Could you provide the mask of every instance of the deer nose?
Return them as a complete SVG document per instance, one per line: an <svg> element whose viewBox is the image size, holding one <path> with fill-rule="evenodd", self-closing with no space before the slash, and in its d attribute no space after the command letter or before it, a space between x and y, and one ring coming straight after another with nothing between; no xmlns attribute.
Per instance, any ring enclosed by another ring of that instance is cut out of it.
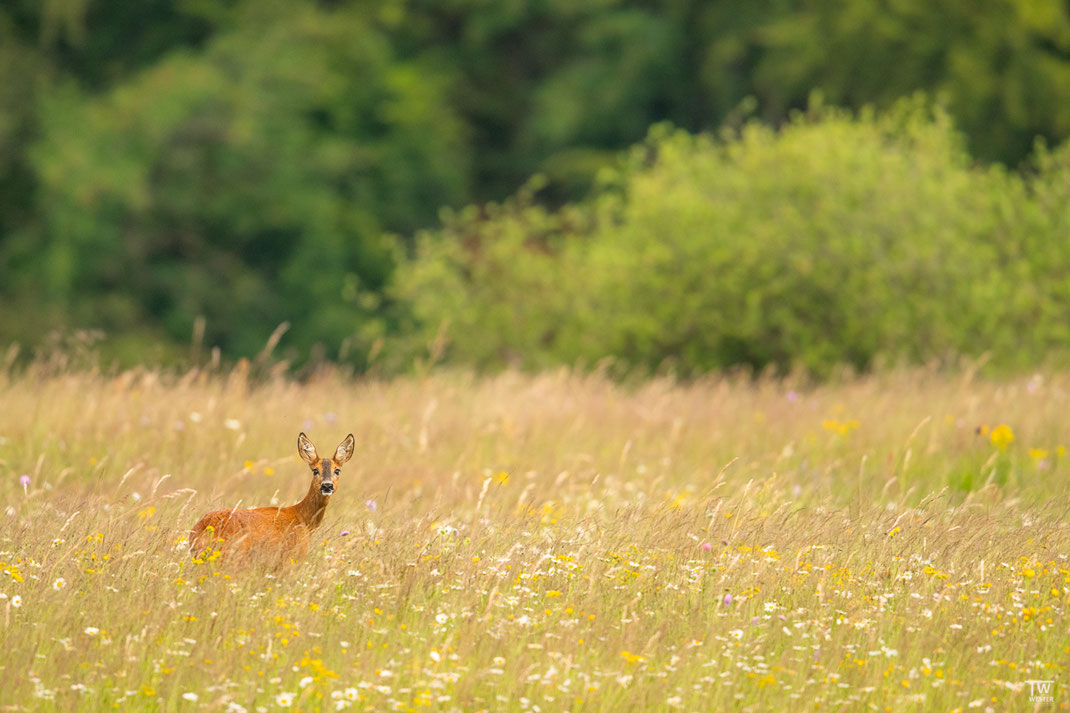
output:
<svg viewBox="0 0 1070 713"><path fill-rule="evenodd" d="M334 484L328 481L321 484L321 493L325 495L331 495L334 491Z"/></svg>

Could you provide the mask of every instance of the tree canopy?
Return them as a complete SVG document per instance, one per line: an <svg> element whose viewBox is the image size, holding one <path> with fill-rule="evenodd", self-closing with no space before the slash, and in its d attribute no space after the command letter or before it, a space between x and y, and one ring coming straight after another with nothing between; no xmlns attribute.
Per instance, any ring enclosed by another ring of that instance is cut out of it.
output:
<svg viewBox="0 0 1070 713"><path fill-rule="evenodd" d="M280 321L293 325L286 342L298 359L317 343L334 357L345 350L364 355L383 337L412 337L416 308L396 285L399 264L406 270L419 230L438 227L440 211L505 199L539 174L537 203L555 208L600 195L599 176L620 168L628 146L643 142L651 127L665 122L691 133L737 130L756 121L775 130L819 97L823 105L882 112L920 91L945 109L962 166L991 165L995 173L1039 170L1066 153L1033 153L1037 145L1057 146L1070 137L1070 7L1059 0L936 3L923 0L749 3L690 0L538 0L352 1L274 0L152 0L127 4L100 0L13 0L0 7L0 300L0 339L36 343L49 329L103 329L126 357L163 344L163 357L189 339L195 320L205 317L208 341L234 356L254 354ZM812 143L808 159L753 169L797 172L851 146ZM740 352L738 359L756 363L779 356ZM617 248L641 249L632 233Z"/></svg>

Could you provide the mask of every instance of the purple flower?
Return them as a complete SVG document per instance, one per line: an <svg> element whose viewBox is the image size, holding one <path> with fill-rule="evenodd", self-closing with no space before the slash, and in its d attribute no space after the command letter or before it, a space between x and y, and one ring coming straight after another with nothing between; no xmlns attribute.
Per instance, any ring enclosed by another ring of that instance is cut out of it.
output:
<svg viewBox="0 0 1070 713"><path fill-rule="evenodd" d="M709 542L703 542L701 545L701 549L705 551L710 551L712 548L712 544Z"/></svg>
<svg viewBox="0 0 1070 713"><path fill-rule="evenodd" d="M794 402L798 400L798 396L797 392L793 390L789 390L786 395L787 400L790 402Z"/></svg>
<svg viewBox="0 0 1070 713"><path fill-rule="evenodd" d="M730 593L726 593L723 599L723 603L726 605L730 605L732 601L732 596Z"/></svg>
<svg viewBox="0 0 1070 713"><path fill-rule="evenodd" d="M366 509L372 512L377 512L377 504L374 500L370 499L365 502Z"/></svg>
<svg viewBox="0 0 1070 713"><path fill-rule="evenodd" d="M348 530L344 530L339 534L343 537L348 536L350 533L350 531Z"/></svg>
<svg viewBox="0 0 1070 713"><path fill-rule="evenodd" d="M19 482L24 489L28 487L30 483L30 477L28 474L24 474L20 477Z"/></svg>

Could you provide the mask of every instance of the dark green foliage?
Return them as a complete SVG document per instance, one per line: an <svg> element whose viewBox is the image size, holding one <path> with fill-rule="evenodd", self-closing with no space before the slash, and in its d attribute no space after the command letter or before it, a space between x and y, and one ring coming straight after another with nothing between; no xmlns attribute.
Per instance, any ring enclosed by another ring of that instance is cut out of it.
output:
<svg viewBox="0 0 1070 713"><path fill-rule="evenodd" d="M453 358L482 365L593 360L611 352L627 364L653 368L668 356L691 371L729 364L870 364L879 353L909 359L992 348L1024 362L1070 339L1067 225L1067 148L1032 152L1038 138L1055 147L1070 137L1070 11L1064 0L728 2L693 0L444 0L440 2L284 0L13 0L0 5L0 326L0 340L39 344L50 330L102 329L111 353L133 360L150 344L168 359L182 351L199 316L207 318L207 342L233 357L256 353L279 322L292 323L281 347L291 356L350 353L358 365L387 338L395 360L420 352L444 318L473 339L452 341ZM922 129L834 118L807 134L800 123L779 139L771 132L818 95L828 104L883 113L920 89L950 113ZM620 154L663 121L692 133L740 128L753 118L763 121L725 145L679 135L646 143L608 187L596 181L619 169ZM457 212L417 266L394 276L419 230L435 229L443 207ZM463 205L503 199L538 173L538 191L488 215ZM977 244L920 238L950 226ZM969 288L945 286L944 263L954 263ZM853 304L828 305L843 289L870 294ZM424 290L434 269L446 288L438 297ZM1027 175L971 165L995 160ZM668 228L677 242L670 250L653 236ZM718 195L720 202L692 200L691 189ZM737 270L709 279L728 260ZM894 324L929 325L924 334ZM952 119L962 138L942 127Z"/></svg>
<svg viewBox="0 0 1070 713"><path fill-rule="evenodd" d="M187 339L196 315L207 317L209 341L239 355L258 351L275 324L289 320L295 342L339 345L372 319L378 293L389 275L393 256L382 230L410 231L433 220L438 207L464 196L465 162L460 126L441 102L441 83L430 68L398 61L382 34L345 14L309 10L287 13L285 24L272 17L249 17L240 30L213 41L203 52L174 54L113 91L89 101L73 90L51 92L45 99L42 121L43 140L33 153L42 210L42 242L34 249L44 280L36 286L68 308L71 320L118 331L132 324L156 325L176 340Z"/></svg>

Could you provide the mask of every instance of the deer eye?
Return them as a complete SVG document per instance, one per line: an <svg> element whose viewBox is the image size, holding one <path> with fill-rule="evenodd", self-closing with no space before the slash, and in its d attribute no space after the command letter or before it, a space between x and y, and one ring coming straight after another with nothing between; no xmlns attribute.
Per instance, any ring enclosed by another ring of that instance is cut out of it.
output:
<svg viewBox="0 0 1070 713"><path fill-rule="evenodd" d="M340 474L340 469L336 469L338 468L334 469L334 475L336 475L336 476Z"/></svg>
<svg viewBox="0 0 1070 713"><path fill-rule="evenodd" d="M317 469L312 469L313 474L315 475L319 475L320 471Z"/></svg>

